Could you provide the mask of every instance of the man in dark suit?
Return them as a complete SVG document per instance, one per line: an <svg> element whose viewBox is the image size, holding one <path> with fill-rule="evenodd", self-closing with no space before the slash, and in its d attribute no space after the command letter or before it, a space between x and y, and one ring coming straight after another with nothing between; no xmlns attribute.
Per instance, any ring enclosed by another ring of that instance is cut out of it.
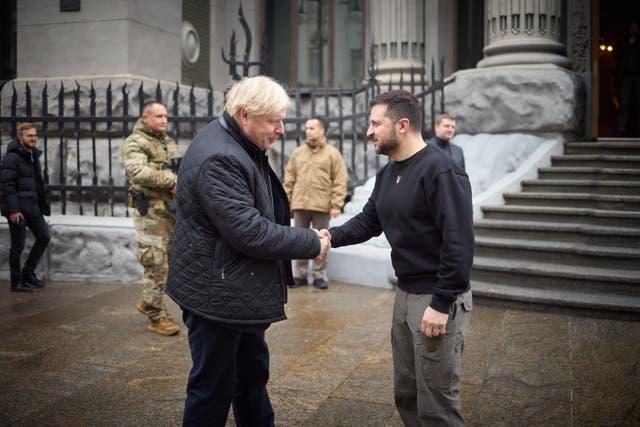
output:
<svg viewBox="0 0 640 427"><path fill-rule="evenodd" d="M454 161L456 165L465 171L465 163L463 149L449 141L455 136L456 123L455 119L450 115L445 113L436 116L434 130L435 135L429 142L435 145L446 153L449 154Z"/></svg>

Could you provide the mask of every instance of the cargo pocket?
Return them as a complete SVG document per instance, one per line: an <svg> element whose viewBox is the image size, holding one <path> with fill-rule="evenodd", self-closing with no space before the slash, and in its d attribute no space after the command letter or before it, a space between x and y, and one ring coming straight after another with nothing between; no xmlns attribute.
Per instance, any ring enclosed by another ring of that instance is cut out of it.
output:
<svg viewBox="0 0 640 427"><path fill-rule="evenodd" d="M142 266L151 267L162 265L165 263L165 252L158 248L149 246L138 249L138 261Z"/></svg>
<svg viewBox="0 0 640 427"><path fill-rule="evenodd" d="M423 370L424 376L429 387L440 392L448 392L459 387L463 337L461 333L454 335L447 335L430 338L424 336L423 352L421 356L423 359Z"/></svg>
<svg viewBox="0 0 640 427"><path fill-rule="evenodd" d="M468 312L472 311L473 307L472 294L471 290L468 291L462 294L462 300L461 304L464 311Z"/></svg>

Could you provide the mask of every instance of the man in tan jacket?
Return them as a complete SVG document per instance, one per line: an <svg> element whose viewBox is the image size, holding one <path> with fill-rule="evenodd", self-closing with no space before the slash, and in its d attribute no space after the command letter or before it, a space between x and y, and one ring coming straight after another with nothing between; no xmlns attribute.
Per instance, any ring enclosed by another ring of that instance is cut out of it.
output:
<svg viewBox="0 0 640 427"><path fill-rule="evenodd" d="M328 144L325 135L327 126L323 117L315 116L306 121L305 128L306 142L294 150L290 158L285 171L284 187L290 202L295 227L308 227L312 225L317 231L328 227L330 219L340 215L347 189L347 169L341 153L334 147ZM313 260L313 285L319 289L327 289L328 285L325 275L326 263L326 258ZM297 260L294 271L294 287L307 285L308 260Z"/></svg>

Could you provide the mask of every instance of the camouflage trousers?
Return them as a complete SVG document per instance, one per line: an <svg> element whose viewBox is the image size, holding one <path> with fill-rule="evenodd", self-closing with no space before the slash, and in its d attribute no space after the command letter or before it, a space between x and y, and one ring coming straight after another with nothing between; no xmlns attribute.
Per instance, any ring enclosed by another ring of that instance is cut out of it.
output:
<svg viewBox="0 0 640 427"><path fill-rule="evenodd" d="M152 320L159 320L167 315L166 307L163 301L169 266L169 256L171 241L175 224L175 214L168 210L164 201L155 199L148 200L149 206L147 215L143 216L136 210L134 214L134 221L136 232L136 238L138 247L137 258L144 270L142 297L142 307L147 315Z"/></svg>

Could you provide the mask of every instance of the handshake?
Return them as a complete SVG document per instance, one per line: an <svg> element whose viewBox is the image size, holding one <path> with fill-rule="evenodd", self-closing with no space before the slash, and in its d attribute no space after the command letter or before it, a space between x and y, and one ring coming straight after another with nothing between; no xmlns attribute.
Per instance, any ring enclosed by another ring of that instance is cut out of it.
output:
<svg viewBox="0 0 640 427"><path fill-rule="evenodd" d="M321 248L320 253L316 256L316 260L321 261L324 257L331 247L331 235L327 229L317 230L313 229L315 230L320 240Z"/></svg>

